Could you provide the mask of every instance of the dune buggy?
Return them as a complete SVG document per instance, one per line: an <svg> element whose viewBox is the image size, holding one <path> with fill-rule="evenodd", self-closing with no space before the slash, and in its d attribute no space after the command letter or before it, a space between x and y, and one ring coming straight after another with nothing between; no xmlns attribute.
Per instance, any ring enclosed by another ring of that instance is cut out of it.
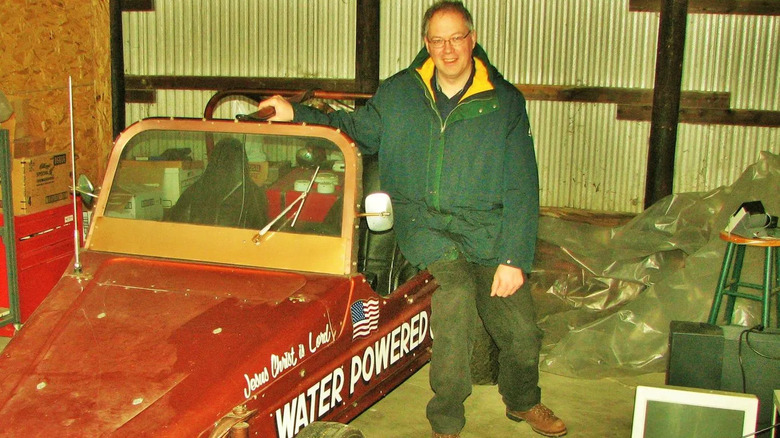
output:
<svg viewBox="0 0 780 438"><path fill-rule="evenodd" d="M216 120L158 118L141 121L129 127L117 138L95 206L85 246L50 294L0 355L0 436L168 436L172 437L273 436L358 436L359 432L331 424L350 420L423 366L430 358L430 297L436 286L427 272L411 268L398 251L387 223L392 212L388 197L368 198L379 206L365 208L363 186L376 167L363 159L351 139L336 130L320 126ZM370 231L368 222L377 222L377 231Z"/></svg>

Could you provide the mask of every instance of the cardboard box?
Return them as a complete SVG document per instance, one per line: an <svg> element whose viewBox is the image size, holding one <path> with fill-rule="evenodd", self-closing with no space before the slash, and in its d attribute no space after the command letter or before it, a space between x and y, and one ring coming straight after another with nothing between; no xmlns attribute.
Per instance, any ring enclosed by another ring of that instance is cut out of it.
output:
<svg viewBox="0 0 780 438"><path fill-rule="evenodd" d="M165 168L163 177L162 192L162 199L163 207L168 208L172 207L178 200L181 195L184 191L201 177L203 170L198 169Z"/></svg>
<svg viewBox="0 0 780 438"><path fill-rule="evenodd" d="M15 158L32 157L46 154L45 145L45 141L43 138L35 137L23 137L14 139L11 143L12 157Z"/></svg>
<svg viewBox="0 0 780 438"><path fill-rule="evenodd" d="M29 100L25 98L21 98L8 96L9 101L14 111L13 117L15 120L15 135L13 139L29 136L29 128L30 122L28 116L30 112L29 107Z"/></svg>
<svg viewBox="0 0 780 438"><path fill-rule="evenodd" d="M23 136L20 134L25 131L17 130L16 112L7 120L0 123L0 129L4 129L8 131L8 139L10 151L10 157L15 158L32 157L44 154L46 153L45 146L45 140L39 137Z"/></svg>
<svg viewBox="0 0 780 438"><path fill-rule="evenodd" d="M269 185L274 183L278 180L286 175L291 171L292 167L290 161L273 161L269 162L269 166L267 176L265 183Z"/></svg>
<svg viewBox="0 0 780 438"><path fill-rule="evenodd" d="M70 202L71 165L69 152L64 151L48 153L32 157L16 158L12 160L12 191L14 215L25 215L64 205ZM0 191L0 201L2 196Z"/></svg>
<svg viewBox="0 0 780 438"><path fill-rule="evenodd" d="M264 186L268 180L269 170L269 164L266 160L262 162L249 162L249 170L251 179L259 186Z"/></svg>
<svg viewBox="0 0 780 438"><path fill-rule="evenodd" d="M161 192L161 202L163 207L168 208L173 206L186 188L199 179L203 172L203 161L136 161L130 160L121 162L120 184L141 184L146 186L159 188Z"/></svg>
<svg viewBox="0 0 780 438"><path fill-rule="evenodd" d="M161 201L161 190L157 188L151 188L142 184L126 184L119 186L114 186L112 190L106 205L105 215L111 217L125 218L147 220L162 220L163 216L163 207Z"/></svg>

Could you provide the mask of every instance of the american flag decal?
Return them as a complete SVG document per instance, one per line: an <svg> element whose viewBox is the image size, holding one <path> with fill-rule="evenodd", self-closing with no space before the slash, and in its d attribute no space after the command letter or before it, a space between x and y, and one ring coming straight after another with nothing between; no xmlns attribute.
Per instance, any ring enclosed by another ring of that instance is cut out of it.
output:
<svg viewBox="0 0 780 438"><path fill-rule="evenodd" d="M353 303L350 308L353 327L353 332L352 339L363 337L378 329L379 315L379 300L360 300Z"/></svg>

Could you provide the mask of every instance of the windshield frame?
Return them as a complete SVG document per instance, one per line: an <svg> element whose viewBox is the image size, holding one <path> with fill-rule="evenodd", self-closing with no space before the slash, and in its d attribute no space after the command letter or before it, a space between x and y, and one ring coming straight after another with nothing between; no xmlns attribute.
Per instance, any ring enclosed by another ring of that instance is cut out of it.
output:
<svg viewBox="0 0 780 438"><path fill-rule="evenodd" d="M354 235L358 225L359 201L362 195L362 163L359 152L353 140L339 130L327 126L300 124L261 122L257 123L220 120L153 118L134 123L118 137L109 159L107 170L94 212L85 246L87 250L190 261L344 275L353 275L357 268L357 243ZM120 218L105 215L107 202L123 151L134 136L149 130L165 130L309 137L329 140L340 149L344 157L344 175L343 208L340 236L320 236L277 231L269 231L258 244L253 241L259 230Z"/></svg>

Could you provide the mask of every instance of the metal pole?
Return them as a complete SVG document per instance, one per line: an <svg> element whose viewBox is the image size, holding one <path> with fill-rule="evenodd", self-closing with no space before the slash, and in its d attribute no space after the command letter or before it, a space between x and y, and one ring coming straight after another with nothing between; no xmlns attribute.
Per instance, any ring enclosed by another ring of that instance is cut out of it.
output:
<svg viewBox="0 0 780 438"><path fill-rule="evenodd" d="M2 211L3 219L2 236L5 249L8 293L9 299L10 322L17 325L21 322L19 295L18 273L15 230L14 213L14 207L12 195L10 143L8 130L0 129L0 174L2 178L1 186L2 198ZM6 319L1 314L0 319Z"/></svg>
<svg viewBox="0 0 780 438"><path fill-rule="evenodd" d="M683 58L685 41L688 0L663 0L660 16L651 127L649 143L646 186L644 207L648 207L665 196L672 194L673 188L675 153L676 145Z"/></svg>
<svg viewBox="0 0 780 438"><path fill-rule="evenodd" d="M76 184L76 176L75 159L76 161L75 146L74 115L73 108L73 96L72 77L69 76L68 80L69 98L70 131L71 147L71 178L73 202L74 232L74 253L75 257L74 266L74 270L77 274L81 272L80 253L80 240L79 236L80 230L77 203L79 201Z"/></svg>

